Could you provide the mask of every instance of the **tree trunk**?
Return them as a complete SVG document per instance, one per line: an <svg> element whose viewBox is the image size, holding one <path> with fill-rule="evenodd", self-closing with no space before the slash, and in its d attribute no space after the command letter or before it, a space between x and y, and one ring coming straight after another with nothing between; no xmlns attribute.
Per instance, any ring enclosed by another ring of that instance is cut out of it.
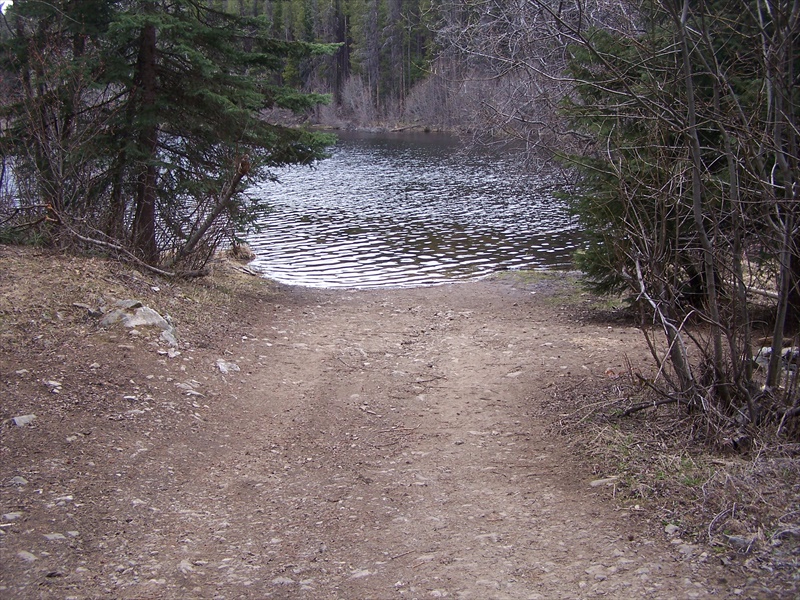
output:
<svg viewBox="0 0 800 600"><path fill-rule="evenodd" d="M135 215L133 225L133 246L145 261L152 264L157 263L159 257L156 238L156 196L157 168L155 164L157 156L158 130L155 107L157 94L156 51L156 29L153 23L145 25L141 35L137 67L136 81L140 89L141 101L139 112L143 123L138 139L139 160L141 164L137 182Z"/></svg>
<svg viewBox="0 0 800 600"><path fill-rule="evenodd" d="M730 401L728 383L724 368L724 358L722 339L722 327L720 318L713 247L705 225L703 210L703 191L702 178L703 162L698 131L694 84L690 50L689 34L687 26L689 7L689 1L685 0L681 15L674 14L680 37L680 42L687 106L687 126L686 133L690 146L692 165L692 209L696 233L701 243L703 269L705 280L705 293L711 324L711 332L714 354L713 364L714 374L714 389L727 406Z"/></svg>

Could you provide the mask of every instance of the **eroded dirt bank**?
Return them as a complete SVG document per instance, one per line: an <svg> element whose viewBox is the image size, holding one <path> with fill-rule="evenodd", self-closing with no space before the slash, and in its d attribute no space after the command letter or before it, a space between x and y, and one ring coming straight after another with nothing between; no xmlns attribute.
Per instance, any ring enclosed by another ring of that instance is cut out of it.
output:
<svg viewBox="0 0 800 600"><path fill-rule="evenodd" d="M0 596L7 598L443 598L674 598L747 596L735 575L697 545L670 543L659 524L647 521L646 511L616 506L607 487L589 485L601 477L567 451L565 441L550 429L554 391L601 378L623 367L624 356L645 355L640 336L631 326L578 319L562 309L563 284L551 278L527 281L514 278L421 289L372 291L323 291L247 286L236 290L231 305L213 305L216 297L178 293L135 274L126 288L61 282L58 306L19 306L13 293L5 299L2 350L2 419L34 413L36 420L22 427L5 420L0 445ZM101 328L74 303L92 305L135 288L157 309L178 314L179 355L150 334ZM3 272L5 287L22 274L13 260ZM58 263L60 278L71 268Z"/></svg>

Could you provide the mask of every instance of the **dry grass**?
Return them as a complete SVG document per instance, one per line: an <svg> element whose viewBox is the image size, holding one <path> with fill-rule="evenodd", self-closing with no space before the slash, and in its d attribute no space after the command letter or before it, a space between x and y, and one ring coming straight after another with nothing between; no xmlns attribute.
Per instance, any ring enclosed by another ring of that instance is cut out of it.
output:
<svg viewBox="0 0 800 600"><path fill-rule="evenodd" d="M599 477L615 476L619 478L611 493L620 506L635 506L663 525L676 524L684 541L707 545L712 556L743 571L779 597L794 597L800 590L800 444L783 442L774 430L762 430L754 437L745 452L737 451L733 445L722 442L705 428L703 418L688 416L684 407L670 404L620 417L631 406L658 399L630 374L609 382L604 389L576 389L557 398L562 415L572 410L556 424L557 431L572 440L573 448L588 459Z"/></svg>
<svg viewBox="0 0 800 600"><path fill-rule="evenodd" d="M88 316L86 307L97 308L110 305L117 300L135 298L162 314L168 313L183 331L214 331L225 326L224 317L240 309L246 312L248 305L265 301L274 291L266 280L250 275L233 261L221 257L209 264L211 276L189 280L172 280L138 270L128 265L101 258L68 255L40 249L0 246L0 257L3 267L0 271L0 286L4 291L0 298L0 347L19 348L20 343L46 346L60 337L89 333L98 327L96 320ZM30 331L38 331L37 336L28 340ZM181 328L182 321L192 327Z"/></svg>

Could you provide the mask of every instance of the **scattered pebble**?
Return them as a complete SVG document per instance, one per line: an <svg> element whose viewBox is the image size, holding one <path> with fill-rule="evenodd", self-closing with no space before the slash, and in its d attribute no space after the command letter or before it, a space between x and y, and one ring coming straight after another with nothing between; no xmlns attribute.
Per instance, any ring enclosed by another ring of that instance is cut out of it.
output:
<svg viewBox="0 0 800 600"><path fill-rule="evenodd" d="M30 552L26 551L22 550L24 551L19 551L17 552L17 556L21 559L26 562L32 562L38 559L37 558L36 556Z"/></svg>
<svg viewBox="0 0 800 600"><path fill-rule="evenodd" d="M186 574L195 570L194 567L188 559L182 559L177 568L184 574Z"/></svg>
<svg viewBox="0 0 800 600"><path fill-rule="evenodd" d="M62 383L58 381L52 380L48 380L43 382L46 387L48 387L51 393L60 393L62 389Z"/></svg>
<svg viewBox="0 0 800 600"><path fill-rule="evenodd" d="M240 367L235 363L226 361L223 359L217 359L216 364L221 373L226 374L230 372L236 372L240 371Z"/></svg>
<svg viewBox="0 0 800 600"><path fill-rule="evenodd" d="M23 427L30 424L37 418L35 414L27 414L29 415L24 415L13 417L12 421L15 425L19 427Z"/></svg>

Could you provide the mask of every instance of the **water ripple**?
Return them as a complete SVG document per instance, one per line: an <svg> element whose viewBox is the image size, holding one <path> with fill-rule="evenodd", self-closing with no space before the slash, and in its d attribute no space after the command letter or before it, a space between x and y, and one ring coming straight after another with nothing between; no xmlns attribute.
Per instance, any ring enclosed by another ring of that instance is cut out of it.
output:
<svg viewBox="0 0 800 600"><path fill-rule="evenodd" d="M403 287L438 284L458 279L478 278L505 269L567 266L577 242L574 221L568 216L564 204L553 195L552 181L523 182L510 176L509 158L494 156L463 156L456 141L442 136L357 136L341 139L330 158L313 169L294 167L279 171L280 184L267 184L250 192L267 201L274 209L261 221L262 232L247 239L258 257L251 266L269 277L285 283L316 287Z"/></svg>

